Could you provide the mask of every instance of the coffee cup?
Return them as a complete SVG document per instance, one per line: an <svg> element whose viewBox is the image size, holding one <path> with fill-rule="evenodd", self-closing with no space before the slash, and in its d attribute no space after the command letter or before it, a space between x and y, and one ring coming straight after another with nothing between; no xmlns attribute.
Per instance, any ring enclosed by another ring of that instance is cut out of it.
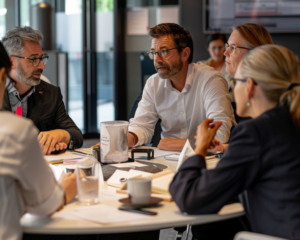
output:
<svg viewBox="0 0 300 240"><path fill-rule="evenodd" d="M127 185L128 193L129 197L131 201L131 203L135 204L136 203L146 203L150 201L151 197L151 179L149 178L133 178L128 180L128 187Z"/></svg>

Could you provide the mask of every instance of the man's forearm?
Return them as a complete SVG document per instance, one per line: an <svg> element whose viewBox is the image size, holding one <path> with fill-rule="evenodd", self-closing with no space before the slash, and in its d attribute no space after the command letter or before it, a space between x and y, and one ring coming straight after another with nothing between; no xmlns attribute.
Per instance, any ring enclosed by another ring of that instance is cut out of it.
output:
<svg viewBox="0 0 300 240"><path fill-rule="evenodd" d="M187 140L188 139L177 139L167 138L163 138L159 143L157 147L158 147L158 149L173 151L182 151L183 148Z"/></svg>

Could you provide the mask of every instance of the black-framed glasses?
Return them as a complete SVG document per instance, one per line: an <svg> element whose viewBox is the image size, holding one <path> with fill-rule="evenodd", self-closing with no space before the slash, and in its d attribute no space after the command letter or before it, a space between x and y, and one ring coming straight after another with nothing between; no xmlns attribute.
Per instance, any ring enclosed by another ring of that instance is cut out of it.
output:
<svg viewBox="0 0 300 240"><path fill-rule="evenodd" d="M235 78L233 78L233 77L229 79L232 87L233 89L235 86L237 81L246 82L248 78L241 79ZM257 85L257 83L253 80L254 85Z"/></svg>
<svg viewBox="0 0 300 240"><path fill-rule="evenodd" d="M228 48L229 49L229 53L230 55L234 53L235 53L236 49L238 48L243 49L250 50L250 48L242 47L234 45L235 44L230 45L227 43L225 43L225 50L226 52Z"/></svg>
<svg viewBox="0 0 300 240"><path fill-rule="evenodd" d="M148 55L151 60L153 60L155 56L155 54L158 54L159 57L163 58L168 56L169 55L169 51L175 49L182 48L184 47L175 47L177 48L166 49L160 50L156 52L147 52Z"/></svg>
<svg viewBox="0 0 300 240"><path fill-rule="evenodd" d="M45 55L44 55L39 58L31 58L25 57L14 55L9 55L11 56L19 58L26 59L31 61L33 66L36 67L39 65L41 60L42 60L44 64L45 66L48 60L49 56Z"/></svg>

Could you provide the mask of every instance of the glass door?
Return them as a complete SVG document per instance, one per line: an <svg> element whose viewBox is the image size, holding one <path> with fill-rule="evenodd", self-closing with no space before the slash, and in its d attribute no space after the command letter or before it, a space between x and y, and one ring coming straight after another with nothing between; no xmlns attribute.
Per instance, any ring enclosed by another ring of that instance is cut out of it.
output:
<svg viewBox="0 0 300 240"><path fill-rule="evenodd" d="M97 80L97 120L98 132L100 127L100 122L105 121L111 121L115 119L115 114L114 116L115 109L114 105L113 82L113 47L114 43L113 39L114 21L113 15L114 13L114 0L96 0L96 50L97 72L96 76Z"/></svg>

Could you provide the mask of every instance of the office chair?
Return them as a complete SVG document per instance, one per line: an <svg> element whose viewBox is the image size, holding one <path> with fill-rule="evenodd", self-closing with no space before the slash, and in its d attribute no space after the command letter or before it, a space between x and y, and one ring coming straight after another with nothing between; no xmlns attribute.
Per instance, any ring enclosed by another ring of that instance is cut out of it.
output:
<svg viewBox="0 0 300 240"><path fill-rule="evenodd" d="M288 240L286 239L280 238L256 233L248 232L242 231L244 232L240 232L235 235L234 240Z"/></svg>
<svg viewBox="0 0 300 240"><path fill-rule="evenodd" d="M156 124L155 127L153 136L150 143L152 144L152 147L157 147L158 144L161 139L161 131L162 133L161 124L161 120L159 119ZM134 101L129 115L129 119L134 118L135 113L138 106L138 104L142 98L142 92L140 92Z"/></svg>

